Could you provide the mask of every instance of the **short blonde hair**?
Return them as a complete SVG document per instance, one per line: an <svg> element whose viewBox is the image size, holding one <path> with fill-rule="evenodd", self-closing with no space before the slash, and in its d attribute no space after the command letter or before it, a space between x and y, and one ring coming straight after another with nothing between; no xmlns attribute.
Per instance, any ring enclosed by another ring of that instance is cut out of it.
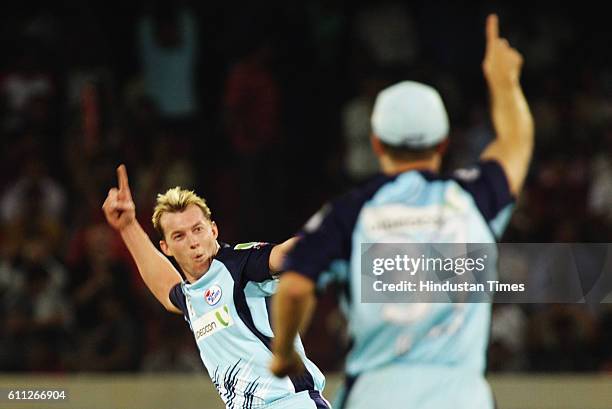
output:
<svg viewBox="0 0 612 409"><path fill-rule="evenodd" d="M158 194L152 218L152 222L154 227L163 239L164 233L160 221L163 214L168 213L182 212L190 205L195 205L199 207L207 220L211 221L211 212L204 199L200 197L192 191L189 191L178 186L167 190L164 194Z"/></svg>

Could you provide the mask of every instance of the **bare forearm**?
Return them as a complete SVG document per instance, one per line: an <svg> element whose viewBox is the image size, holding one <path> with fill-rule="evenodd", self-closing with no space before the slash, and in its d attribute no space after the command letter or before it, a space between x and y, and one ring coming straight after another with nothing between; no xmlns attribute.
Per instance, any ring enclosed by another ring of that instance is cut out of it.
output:
<svg viewBox="0 0 612 409"><path fill-rule="evenodd" d="M288 355L293 349L293 343L298 332L305 330L309 323L315 304L315 299L313 293L313 284L306 278L294 272L287 272L282 277L279 284L278 290L273 300L273 310L274 335L273 352L284 356Z"/></svg>
<svg viewBox="0 0 612 409"><path fill-rule="evenodd" d="M482 155L483 159L495 159L502 163L509 180L511 190L516 196L520 192L524 180L527 174L529 163L533 152L534 136L534 128L533 119L527 102L519 84L505 88L491 88L491 115L496 134L496 138L485 150Z"/></svg>
<svg viewBox="0 0 612 409"><path fill-rule="evenodd" d="M180 275L168 259L160 252L155 247L146 233L136 220L121 230L121 236L129 251L135 261L141 276L146 285L160 302L165 306L167 306L169 290L177 283L181 281Z"/></svg>
<svg viewBox="0 0 612 409"><path fill-rule="evenodd" d="M493 124L497 134L497 139L504 142L515 144L519 143L523 146L530 148L533 146L533 119L527 102L520 85L514 85L507 88L491 90L491 104Z"/></svg>

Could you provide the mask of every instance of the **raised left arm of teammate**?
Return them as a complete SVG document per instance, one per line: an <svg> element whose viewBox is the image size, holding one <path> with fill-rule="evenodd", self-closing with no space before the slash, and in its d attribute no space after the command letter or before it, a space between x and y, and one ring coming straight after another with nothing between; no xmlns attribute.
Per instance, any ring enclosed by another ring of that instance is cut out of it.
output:
<svg viewBox="0 0 612 409"><path fill-rule="evenodd" d="M272 273L278 273L282 271L284 263L286 259L288 254L295 245L299 239L298 237L293 237L280 244L275 245L271 251L269 259L269 268Z"/></svg>
<svg viewBox="0 0 612 409"><path fill-rule="evenodd" d="M303 373L304 365L294 348L294 341L299 331L305 330L309 323L316 304L316 299L314 294L315 284L311 279L293 271L286 271L282 276L276 293L272 301L272 319L274 323L274 337L272 346L273 358L270 368L271 372L278 377Z"/></svg>

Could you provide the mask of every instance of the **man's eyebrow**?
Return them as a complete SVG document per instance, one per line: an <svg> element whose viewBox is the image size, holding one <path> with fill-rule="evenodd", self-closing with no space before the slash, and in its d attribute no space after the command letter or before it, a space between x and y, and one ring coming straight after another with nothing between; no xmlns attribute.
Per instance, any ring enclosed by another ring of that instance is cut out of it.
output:
<svg viewBox="0 0 612 409"><path fill-rule="evenodd" d="M172 236L177 233L181 233L185 230L181 229L177 229L179 230L173 230L169 233L171 237ZM200 225L203 225L202 221L200 220L196 222L191 226L191 229Z"/></svg>
<svg viewBox="0 0 612 409"><path fill-rule="evenodd" d="M181 233L185 230L181 229L177 229L179 230L174 230L169 233L170 236L172 236L177 233ZM200 225L203 225L203 222L201 221L197 221L196 223L191 226L191 230L192 229Z"/></svg>

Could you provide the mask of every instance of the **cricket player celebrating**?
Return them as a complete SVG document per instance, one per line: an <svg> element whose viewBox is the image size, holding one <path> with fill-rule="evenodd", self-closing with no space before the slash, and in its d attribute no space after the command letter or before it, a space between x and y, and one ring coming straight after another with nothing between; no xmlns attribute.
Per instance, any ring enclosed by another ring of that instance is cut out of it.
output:
<svg viewBox="0 0 612 409"><path fill-rule="evenodd" d="M230 409L275 408L294 408L299 409L330 408L321 395L326 380L317 367L307 359L299 337L294 337L293 347L307 368L302 374L280 378L274 377L267 367L272 357L271 348L272 332L265 300L275 292L277 280L272 276L280 271L288 249L293 246L295 238L278 245L263 243L248 243L233 247L217 242L219 231L204 200L192 192L177 187L158 196L152 221L161 238L160 247L164 254L175 259L185 276L185 282L167 258L158 251L135 218L135 206L131 196L126 169L122 164L118 169L118 187L110 190L102 208L108 223L119 232L136 263L143 280L155 297L168 311L183 315L194 335L202 360L226 407Z"/></svg>

